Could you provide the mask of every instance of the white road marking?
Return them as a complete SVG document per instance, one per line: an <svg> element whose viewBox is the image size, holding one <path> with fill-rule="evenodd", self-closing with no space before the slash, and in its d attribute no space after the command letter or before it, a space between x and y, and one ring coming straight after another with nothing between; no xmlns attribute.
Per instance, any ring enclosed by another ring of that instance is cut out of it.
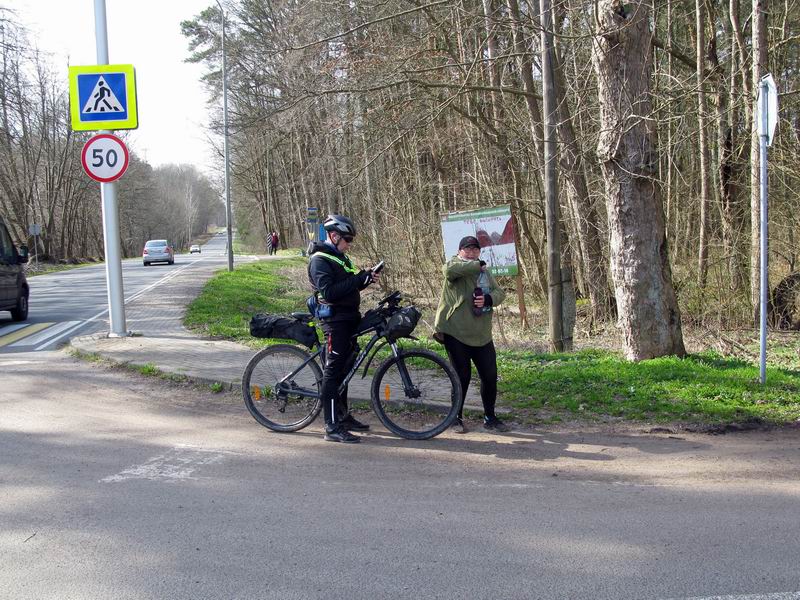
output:
<svg viewBox="0 0 800 600"><path fill-rule="evenodd" d="M67 321L52 326L40 332L17 341L9 345L9 347L14 347L31 346L36 345L56 335L62 331L78 323L82 323L79 321Z"/></svg>
<svg viewBox="0 0 800 600"><path fill-rule="evenodd" d="M38 346L33 350L38 351L55 344L78 329L94 321L108 313L108 307L102 311L68 329L56 337ZM125 305L139 297L146 292L163 283L173 278L198 262L198 259L170 273L149 286L142 289L125 299Z"/></svg>
<svg viewBox="0 0 800 600"><path fill-rule="evenodd" d="M199 479L192 474L200 467L218 462L228 455L236 455L237 453L226 451L205 449L188 446L177 446L164 454L153 457L141 465L135 465L116 474L103 478L99 482L108 483L122 482L134 479L159 480L170 482L176 482Z"/></svg>
<svg viewBox="0 0 800 600"><path fill-rule="evenodd" d="M758 594L738 595L710 596L673 599L671 600L800 600L800 592L779 592L777 593Z"/></svg>

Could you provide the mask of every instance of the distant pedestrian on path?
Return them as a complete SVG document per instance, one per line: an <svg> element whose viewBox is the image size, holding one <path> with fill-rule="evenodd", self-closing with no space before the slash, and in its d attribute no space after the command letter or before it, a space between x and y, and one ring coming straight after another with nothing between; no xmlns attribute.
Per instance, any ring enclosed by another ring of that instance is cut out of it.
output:
<svg viewBox="0 0 800 600"><path fill-rule="evenodd" d="M277 231L272 231L270 238L270 250L269 254L272 255L277 254L277 251L279 243L279 237Z"/></svg>
<svg viewBox="0 0 800 600"><path fill-rule="evenodd" d="M480 260L480 246L477 237L467 236L460 240L458 253L443 266L444 282L435 320L435 338L442 341L461 383L462 397L466 398L471 376L471 365L475 364L480 380L480 390L484 411L483 428L490 431L501 432L510 430L508 426L496 417L495 410L497 391L497 374L496 353L492 338L492 309L504 300L506 294L499 286L484 261ZM463 405L454 426L458 433L464 433L468 431L463 421Z"/></svg>

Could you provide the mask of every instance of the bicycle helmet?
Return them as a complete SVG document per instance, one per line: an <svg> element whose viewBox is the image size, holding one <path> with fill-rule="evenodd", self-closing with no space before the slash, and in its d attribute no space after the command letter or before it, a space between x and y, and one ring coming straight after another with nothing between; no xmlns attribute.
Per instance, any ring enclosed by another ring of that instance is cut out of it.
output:
<svg viewBox="0 0 800 600"><path fill-rule="evenodd" d="M323 225L325 231L330 232L334 231L342 235L347 235L354 236L357 234L355 226L351 219L342 215L334 215L336 214L328 216Z"/></svg>

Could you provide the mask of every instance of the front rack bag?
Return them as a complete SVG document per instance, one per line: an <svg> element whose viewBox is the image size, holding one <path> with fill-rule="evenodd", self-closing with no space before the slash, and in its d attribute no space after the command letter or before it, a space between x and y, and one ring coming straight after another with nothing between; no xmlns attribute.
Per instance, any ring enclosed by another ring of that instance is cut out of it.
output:
<svg viewBox="0 0 800 600"><path fill-rule="evenodd" d="M395 341L400 338L405 337L409 337L414 330L421 316L420 310L413 306L408 306L400 309L389 318L386 329L387 337L390 341Z"/></svg>
<svg viewBox="0 0 800 600"><path fill-rule="evenodd" d="M259 338L269 338L290 339L301 343L311 349L319 341L314 326L307 323L303 323L292 318L285 317L274 315L259 313L252 317L250 321L250 332L251 336Z"/></svg>

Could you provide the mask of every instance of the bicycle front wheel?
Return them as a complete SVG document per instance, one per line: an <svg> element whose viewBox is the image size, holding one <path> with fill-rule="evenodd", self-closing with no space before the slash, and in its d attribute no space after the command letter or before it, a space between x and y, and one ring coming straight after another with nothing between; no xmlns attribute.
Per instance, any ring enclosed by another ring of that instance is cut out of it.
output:
<svg viewBox="0 0 800 600"><path fill-rule="evenodd" d="M372 405L381 422L392 432L407 439L426 439L436 436L450 426L457 417L461 402L461 388L456 373L448 362L432 351L415 349L401 351L398 355L390 358L380 365L373 379L371 394Z"/></svg>
<svg viewBox="0 0 800 600"><path fill-rule="evenodd" d="M242 379L242 388L245 404L251 414L261 425L278 432L290 432L299 430L310 424L318 415L321 409L320 392L322 381L322 372L319 366L309 353L295 346L280 344L265 348L254 355L246 367Z"/></svg>

